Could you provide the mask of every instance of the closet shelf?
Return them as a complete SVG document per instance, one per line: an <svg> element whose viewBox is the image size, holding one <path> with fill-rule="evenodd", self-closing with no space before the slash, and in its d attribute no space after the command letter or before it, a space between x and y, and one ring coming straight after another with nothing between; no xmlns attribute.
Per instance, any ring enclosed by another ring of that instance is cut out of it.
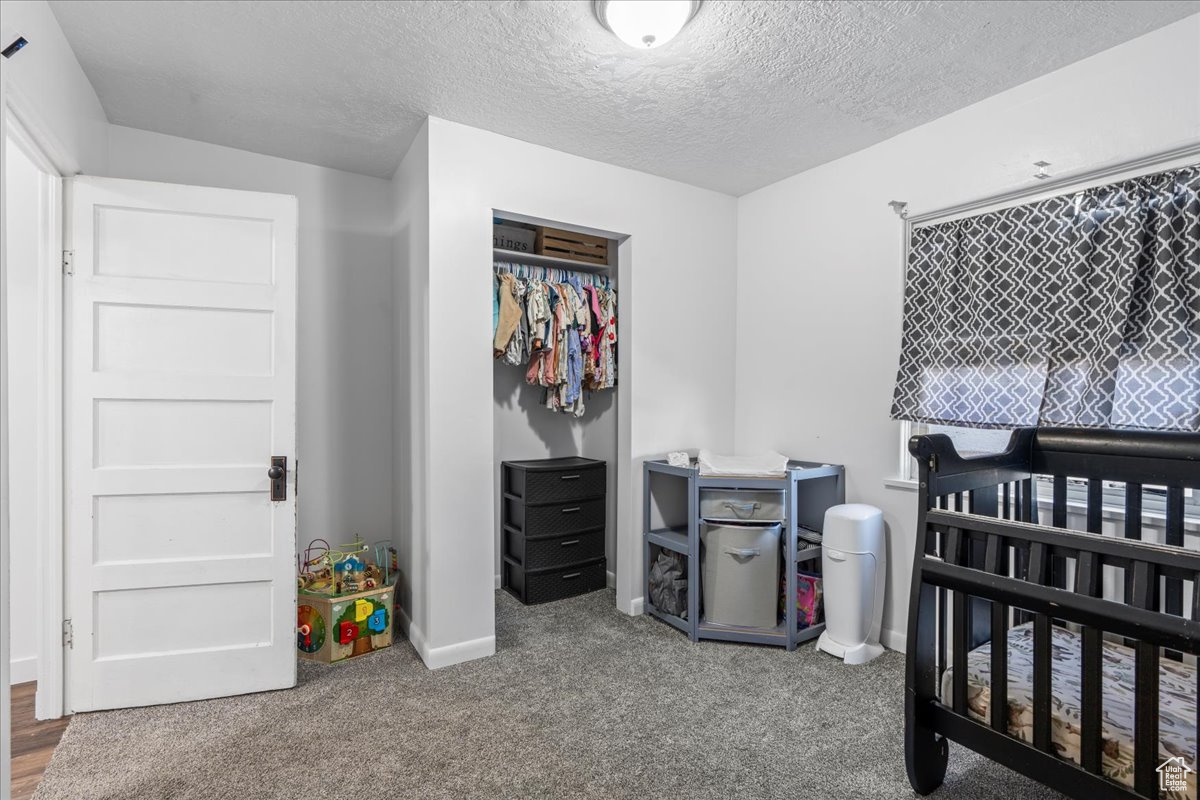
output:
<svg viewBox="0 0 1200 800"><path fill-rule="evenodd" d="M689 555L688 536L686 527L680 530L666 528L654 530L647 532L646 536L651 543L684 555Z"/></svg>
<svg viewBox="0 0 1200 800"><path fill-rule="evenodd" d="M515 251L499 248L493 248L493 257L494 261L515 263L536 266L549 267L579 272L598 274L608 274L611 268L607 265L591 264L563 258Z"/></svg>
<svg viewBox="0 0 1200 800"><path fill-rule="evenodd" d="M771 628L760 628L712 623L702 618L698 626L699 637L703 639L712 639L737 642L754 643L766 643L763 639L777 638L781 643L785 643L788 637L786 620Z"/></svg>
<svg viewBox="0 0 1200 800"><path fill-rule="evenodd" d="M822 556L822 545L811 545L801 550L797 554L795 560L799 563L820 559Z"/></svg>

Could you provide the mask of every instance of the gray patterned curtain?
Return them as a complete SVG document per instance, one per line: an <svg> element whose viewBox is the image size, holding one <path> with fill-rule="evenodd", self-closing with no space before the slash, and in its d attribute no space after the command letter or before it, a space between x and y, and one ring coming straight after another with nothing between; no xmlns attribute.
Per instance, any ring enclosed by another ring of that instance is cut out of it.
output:
<svg viewBox="0 0 1200 800"><path fill-rule="evenodd" d="M913 229L907 270L901 356L891 415L896 419L979 428L1006 428L1035 425L1200 431L1200 165L1147 176L964 219Z"/></svg>

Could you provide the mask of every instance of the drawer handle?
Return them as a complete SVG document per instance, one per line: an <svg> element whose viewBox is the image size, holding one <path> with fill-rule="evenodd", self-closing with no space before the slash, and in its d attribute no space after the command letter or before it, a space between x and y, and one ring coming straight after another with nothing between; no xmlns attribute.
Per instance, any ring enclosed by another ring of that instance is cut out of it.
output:
<svg viewBox="0 0 1200 800"><path fill-rule="evenodd" d="M561 510L561 513L566 514L579 512L581 509L581 507L574 507L570 508L565 508Z"/></svg>
<svg viewBox="0 0 1200 800"><path fill-rule="evenodd" d="M575 545L579 544L579 540L572 540L568 541L561 542L561 547L566 547Z"/></svg>
<svg viewBox="0 0 1200 800"><path fill-rule="evenodd" d="M563 580L566 580L580 577L582 573L578 572L567 574L562 576Z"/></svg>
<svg viewBox="0 0 1200 800"><path fill-rule="evenodd" d="M581 476L578 474L574 475L566 475L560 476L560 480L567 481L574 480L578 480Z"/></svg>
<svg viewBox="0 0 1200 800"><path fill-rule="evenodd" d="M760 507L760 503L756 502L744 502L740 503L732 501L726 501L723 505L730 510L737 516L741 518L750 518Z"/></svg>
<svg viewBox="0 0 1200 800"><path fill-rule="evenodd" d="M761 555L761 550L757 548L725 548L723 552L738 558L745 558L747 559Z"/></svg>

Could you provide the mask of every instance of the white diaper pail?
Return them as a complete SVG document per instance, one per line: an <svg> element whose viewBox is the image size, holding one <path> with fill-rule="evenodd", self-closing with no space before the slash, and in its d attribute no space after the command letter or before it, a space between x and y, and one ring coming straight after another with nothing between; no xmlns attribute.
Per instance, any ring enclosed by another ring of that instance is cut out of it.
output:
<svg viewBox="0 0 1200 800"><path fill-rule="evenodd" d="M829 508L824 519L822 569L826 629L818 638L817 648L840 658L847 664L864 664L883 653L884 649L879 643L884 597L886 569L886 553L882 512L877 507L861 504L845 504Z"/></svg>

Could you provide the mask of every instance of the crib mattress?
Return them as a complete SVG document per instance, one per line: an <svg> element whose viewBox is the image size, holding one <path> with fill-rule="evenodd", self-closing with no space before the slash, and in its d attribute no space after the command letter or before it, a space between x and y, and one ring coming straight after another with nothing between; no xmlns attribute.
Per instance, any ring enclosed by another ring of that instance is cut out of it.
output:
<svg viewBox="0 0 1200 800"><path fill-rule="evenodd" d="M1103 642L1102 771L1106 777L1126 786L1133 787L1134 753L1135 651L1117 642ZM1052 629L1052 745L1060 757L1080 764L1081 698L1081 635L1056 625ZM1180 756L1192 768L1197 768L1196 695L1197 679L1195 666L1165 659L1160 659L1160 759ZM1033 639L1032 622L1010 629L1008 637L1008 732L1025 742L1033 742ZM968 653L967 703L969 716L984 723L990 719L990 642ZM1173 800L1196 800L1196 773L1187 773L1187 793L1176 791L1163 794ZM943 674L941 695L948 704L952 695L952 669Z"/></svg>

